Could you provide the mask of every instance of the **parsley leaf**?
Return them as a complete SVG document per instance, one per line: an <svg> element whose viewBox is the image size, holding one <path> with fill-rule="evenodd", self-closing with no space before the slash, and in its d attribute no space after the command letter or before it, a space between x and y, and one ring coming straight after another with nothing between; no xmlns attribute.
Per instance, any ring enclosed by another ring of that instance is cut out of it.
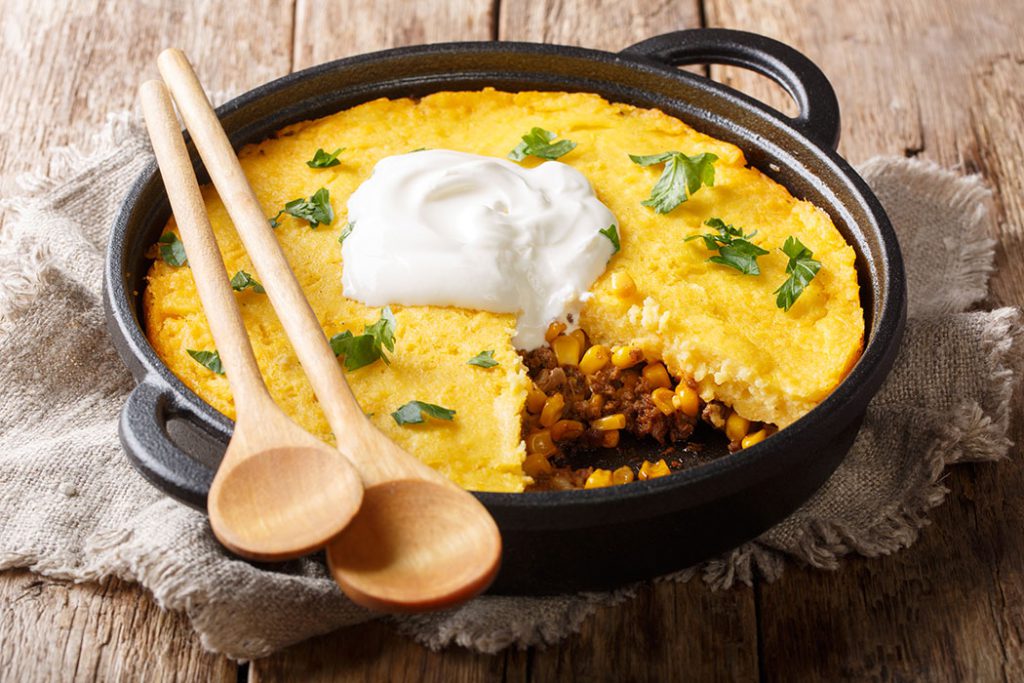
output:
<svg viewBox="0 0 1024 683"><path fill-rule="evenodd" d="M365 327L364 332L372 336L377 348L383 347L393 353L395 346L395 332L397 325L396 319L388 306L382 310L380 319L371 325Z"/></svg>
<svg viewBox="0 0 1024 683"><path fill-rule="evenodd" d="M424 422L423 414L436 419L452 421L457 411L442 407L437 405L415 400L407 403L391 414L393 418L398 425L414 424L419 424Z"/></svg>
<svg viewBox="0 0 1024 683"><path fill-rule="evenodd" d="M715 174L713 163L719 159L714 153L704 153L691 157L679 152L672 151L653 155L629 155L632 161L642 166L648 166L660 163L665 163L663 173L651 191L650 197L641 204L650 207L662 214L668 213L684 202L704 185L713 187Z"/></svg>
<svg viewBox="0 0 1024 683"><path fill-rule="evenodd" d="M789 258L786 270L790 277L774 292L777 296L776 302L777 306L787 312L792 307L803 291L820 270L822 264L813 258L813 252L805 246L795 237L789 236L781 249Z"/></svg>
<svg viewBox="0 0 1024 683"><path fill-rule="evenodd" d="M571 151L577 146L576 142L565 139L552 143L557 134L538 127L533 127L530 132L522 136L521 142L508 154L508 158L514 161L523 161L528 155L550 160L557 159Z"/></svg>
<svg viewBox="0 0 1024 683"><path fill-rule="evenodd" d="M599 231L602 235L606 236L613 245L613 255L619 251L620 251L620 240L616 225L612 224L607 228Z"/></svg>
<svg viewBox="0 0 1024 683"><path fill-rule="evenodd" d="M482 351L468 361L467 364L485 368L492 368L500 364L494 358L495 350L485 350L487 351Z"/></svg>
<svg viewBox="0 0 1024 683"><path fill-rule="evenodd" d="M305 162L311 168L326 168L335 166L341 163L336 157L346 149L342 147L337 149L333 152L328 154L321 148L317 149L312 160Z"/></svg>
<svg viewBox="0 0 1024 683"><path fill-rule="evenodd" d="M396 321L389 307L385 307L382 311L380 319L371 325L364 326L364 334L354 335L349 330L332 336L329 342L336 356L344 356L344 368L350 372L371 364L380 358L386 365L390 365L390 361L383 349L394 352Z"/></svg>
<svg viewBox="0 0 1024 683"><path fill-rule="evenodd" d="M343 243L346 238L353 232L355 226L355 222L348 222L342 230L339 237L339 244Z"/></svg>
<svg viewBox="0 0 1024 683"><path fill-rule="evenodd" d="M221 375L225 374L218 351L211 351L187 349L187 353L198 363L216 374Z"/></svg>
<svg viewBox="0 0 1024 683"><path fill-rule="evenodd" d="M232 288L236 291L242 291L250 287L257 293L265 293L265 289L252 275L244 271L238 271L230 280Z"/></svg>
<svg viewBox="0 0 1024 683"><path fill-rule="evenodd" d="M299 198L286 203L284 208L269 220L271 227L276 229L280 224L279 219L282 214L287 214L297 218L306 220L312 229L318 227L321 223L330 225L334 218L334 214L330 201L329 190L321 188L308 199Z"/></svg>
<svg viewBox="0 0 1024 683"><path fill-rule="evenodd" d="M747 275L760 275L760 270L756 261L757 257L770 253L754 244L748 240L756 235L757 231L745 235L742 229L726 224L720 218L708 218L704 224L716 230L718 234L708 233L687 237L684 241L690 241L696 239L702 239L707 249L711 251L718 251L719 255L710 257L708 261L733 268Z"/></svg>
<svg viewBox="0 0 1024 683"><path fill-rule="evenodd" d="M336 356L344 356L344 369L352 371L373 363L380 357L374 350L372 336L364 334L356 336L347 330L331 337L329 343Z"/></svg>
<svg viewBox="0 0 1024 683"><path fill-rule="evenodd" d="M184 245L180 240L177 235L171 232L166 232L158 239L160 258L169 265L179 267L187 263L187 257L185 252Z"/></svg>

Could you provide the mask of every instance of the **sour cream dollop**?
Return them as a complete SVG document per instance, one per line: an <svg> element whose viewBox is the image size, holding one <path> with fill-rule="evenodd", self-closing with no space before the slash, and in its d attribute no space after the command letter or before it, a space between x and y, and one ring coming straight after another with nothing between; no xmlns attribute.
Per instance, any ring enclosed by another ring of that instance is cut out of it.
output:
<svg viewBox="0 0 1024 683"><path fill-rule="evenodd" d="M542 345L549 322L576 318L593 282L602 274L614 250L611 240L600 231L618 223L614 215L596 196L587 178L566 164L551 160L530 169L500 158L439 149L386 157L377 163L371 176L348 198L348 220L353 229L342 244L343 268L342 282L345 296L374 307L390 304L452 306L518 315L514 346L529 351Z"/></svg>

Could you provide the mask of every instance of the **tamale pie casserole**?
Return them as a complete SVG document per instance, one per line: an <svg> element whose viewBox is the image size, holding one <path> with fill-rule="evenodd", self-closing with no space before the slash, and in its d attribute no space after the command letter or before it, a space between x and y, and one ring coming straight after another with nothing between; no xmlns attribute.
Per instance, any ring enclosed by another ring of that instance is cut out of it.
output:
<svg viewBox="0 0 1024 683"><path fill-rule="evenodd" d="M822 71L798 51L761 35L723 29L699 29L656 36L616 53L567 46L504 42L450 43L400 48L333 61L269 82L217 108L217 115L365 415L390 439L476 496L499 525L504 553L492 592L533 594L609 588L693 565L757 536L809 499L849 453L871 400L895 364L906 315L906 289L899 245L882 205L852 167L835 151L840 131L838 100ZM123 200L107 252L104 298L112 341L138 383L123 408L118 430L128 459L149 482L184 503L204 510L214 473L234 428L232 400L156 165L149 165ZM274 283L261 281L213 187L203 186L204 200L262 373L276 402L305 429L330 442L327 424L268 300ZM678 65L724 63L760 70L791 93L800 113L791 117ZM192 155L200 184L210 178L197 153Z"/></svg>
<svg viewBox="0 0 1024 683"><path fill-rule="evenodd" d="M865 328L853 251L825 213L747 164L741 148L708 136L657 110L614 103L592 93L513 92L487 90L440 92L420 98L377 99L322 118L286 126L269 139L240 149L241 161L363 409L388 437L466 489L501 492L600 487L667 475L682 462L677 453L695 452L722 432L733 451L759 443L810 411L840 383L861 354ZM172 218L156 244L143 298L147 339L174 374L217 410L233 418L233 404ZM207 186L204 197L259 363L273 397L295 421L326 440L332 439L321 411L216 191ZM660 458L624 459L616 468L595 466L595 453L607 462L625 435L656 442Z"/></svg>

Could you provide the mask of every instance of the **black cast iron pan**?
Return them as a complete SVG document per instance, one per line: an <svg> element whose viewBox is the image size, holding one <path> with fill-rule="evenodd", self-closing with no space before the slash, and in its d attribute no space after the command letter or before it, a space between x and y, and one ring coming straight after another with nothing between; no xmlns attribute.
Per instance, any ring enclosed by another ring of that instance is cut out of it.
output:
<svg viewBox="0 0 1024 683"><path fill-rule="evenodd" d="M323 116L374 98L416 96L442 90L478 89L583 91L597 93L610 100L661 109L707 134L740 146L751 164L827 212L855 250L867 325L865 353L845 381L808 415L759 445L662 478L604 489L520 494L477 493L500 525L505 546L503 566L492 593L538 593L601 589L683 568L749 540L797 508L817 490L848 452L869 402L892 367L905 320L905 282L899 247L882 207L859 176L834 151L840 132L836 95L820 70L804 56L779 42L749 33L718 29L697 29L658 36L616 54L573 47L517 43L452 43L403 48L348 58L299 72L257 88L217 109L235 147L263 139L287 124ZM157 240L171 211L155 163L145 170L126 197L112 232L106 264L105 301L108 325L116 348L139 382L123 409L119 432L127 454L145 478L175 498L202 510L218 459L232 431L232 422L209 406L171 374L147 342L138 317L148 263L144 252ZM726 87L674 67L700 63L725 63L754 69L783 85L799 104L801 114L793 119ZM168 422L185 425L213 448L181 447L168 434Z"/></svg>

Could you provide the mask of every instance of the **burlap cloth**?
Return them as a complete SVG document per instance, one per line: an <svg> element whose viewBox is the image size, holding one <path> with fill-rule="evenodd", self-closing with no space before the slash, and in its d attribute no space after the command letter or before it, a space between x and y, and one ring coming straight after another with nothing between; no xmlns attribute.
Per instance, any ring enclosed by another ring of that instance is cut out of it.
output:
<svg viewBox="0 0 1024 683"><path fill-rule="evenodd" d="M162 495L133 470L117 442L117 415L133 382L107 339L101 304L101 272L108 232L125 190L150 158L148 143L133 115L114 116L87 154L75 149L55 149L50 178L25 178L22 197L4 200L8 211L0 243L0 568L25 567L45 575L76 581L97 581L113 575L142 583L164 608L186 611L206 648L238 658L258 657L311 636L375 617L349 602L328 577L319 556L275 567L253 565L227 554L212 537L205 516ZM946 492L940 481L946 465L1004 458L1010 446L1007 433L1019 312L1014 309L966 312L985 297L993 259L987 193L978 177L962 178L932 166L901 159L875 159L860 169L886 206L900 236L909 275L910 318L896 370L872 404L852 452L822 490L800 510L757 540L714 560L669 578L686 581L697 574L720 590L759 574L776 580L789 561L830 569L848 552L877 557L910 545ZM454 642L491 653L509 645L551 643L574 631L596 606L630 598L632 587L613 593L540 598L483 597L452 611L392 621L404 632L435 648Z"/></svg>

